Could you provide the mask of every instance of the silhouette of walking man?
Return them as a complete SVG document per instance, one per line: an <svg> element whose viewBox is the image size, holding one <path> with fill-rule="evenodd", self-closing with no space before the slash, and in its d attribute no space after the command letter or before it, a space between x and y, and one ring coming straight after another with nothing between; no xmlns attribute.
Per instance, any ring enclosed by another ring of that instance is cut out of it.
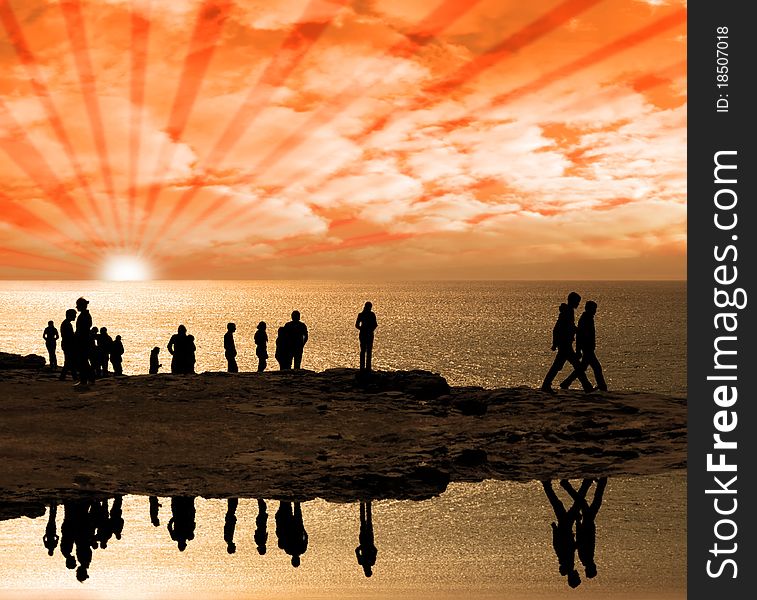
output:
<svg viewBox="0 0 757 600"><path fill-rule="evenodd" d="M553 536L553 547L558 559L560 575L567 576L570 587L574 588L581 584L579 573L575 568L575 559L576 543L573 531L573 526L580 517L580 505L575 501L570 509L566 510L564 506L553 490L551 481L543 481L542 484L555 514L557 521L551 524ZM585 496L589 487L582 486L577 494Z"/></svg>
<svg viewBox="0 0 757 600"><path fill-rule="evenodd" d="M228 368L228 373L238 373L238 366L236 360L237 352L234 339L234 332L236 331L236 327L235 323L227 323L227 331L224 335L224 344L225 356L227 360Z"/></svg>
<svg viewBox="0 0 757 600"><path fill-rule="evenodd" d="M267 349L268 336L266 330L266 323L262 320L258 325L254 337L254 342L256 346L256 355L258 358L258 364L257 371L262 372L265 370L267 363L268 356Z"/></svg>
<svg viewBox="0 0 757 600"><path fill-rule="evenodd" d="M43 332L43 337L49 357L49 364L51 369L53 370L57 369L57 355L56 357L57 341L60 335L54 325L54 321L48 321L48 325Z"/></svg>
<svg viewBox="0 0 757 600"><path fill-rule="evenodd" d="M124 348L121 335L117 335L111 346L110 359L113 369L114 375L119 376L123 375L122 360L123 360Z"/></svg>
<svg viewBox="0 0 757 600"><path fill-rule="evenodd" d="M300 311L294 310L291 315L292 320L285 325L285 331L294 364L293 369L300 369L304 347L308 340L308 330L306 324L300 320Z"/></svg>
<svg viewBox="0 0 757 600"><path fill-rule="evenodd" d="M261 499L258 499L258 514L256 518L256 527L254 535L254 540L256 544L258 553L261 555L266 555L266 546L268 537L267 526L268 515L265 500Z"/></svg>
<svg viewBox="0 0 757 600"><path fill-rule="evenodd" d="M76 309L67 309L64 321L61 322L60 331L61 346L64 356L64 364L59 377L61 381L66 379L66 374L71 373L73 379L76 380L78 376L77 361L76 340L72 323L76 318Z"/></svg>
<svg viewBox="0 0 757 600"><path fill-rule="evenodd" d="M377 327L377 321L375 313L372 310L372 302L366 302L362 311L357 317L355 326L359 331L360 355L360 371L371 371L372 350L374 339L374 332Z"/></svg>
<svg viewBox="0 0 757 600"><path fill-rule="evenodd" d="M561 484L579 506L581 511L581 519L576 521L576 542L579 558L585 569L586 578L594 578L598 571L594 560L596 541L596 528L595 519L603 500L603 496L607 483L607 477L598 478L591 506L587 502L585 496L579 492L584 489L588 490L592 483L592 479L584 479L580 489L577 493L568 480L562 480Z"/></svg>
<svg viewBox="0 0 757 600"><path fill-rule="evenodd" d="M596 355L596 333L594 319L597 309L597 304L593 301L586 301L584 311L579 319L576 334L576 353L580 358L580 364L559 386L564 389L568 389L574 380L579 377L581 373L585 373L590 365L594 373L598 390L607 391L607 385L604 378L601 365Z"/></svg>
<svg viewBox="0 0 757 600"><path fill-rule="evenodd" d="M577 292L572 292L568 295L567 304L561 304L559 316L553 329L553 336L552 351L557 350L557 355L542 384L541 390L552 393L552 382L567 361L573 366L574 370L579 370L579 363L578 358L573 348L573 342L576 330L574 312L579 305L581 298ZM593 388L583 372L579 372L577 376L585 391L591 391Z"/></svg>
<svg viewBox="0 0 757 600"><path fill-rule="evenodd" d="M57 504L51 502L45 533L43 537L43 543L48 552L48 556L53 556L55 548L57 547L59 541L59 537L57 534L57 526L56 522L57 510Z"/></svg>
<svg viewBox="0 0 757 600"><path fill-rule="evenodd" d="M371 508L371 502L360 502L360 518L359 545L355 550L358 564L362 567L366 577L372 577L372 569L376 562L377 554L377 549L374 542L374 538Z"/></svg>
<svg viewBox="0 0 757 600"><path fill-rule="evenodd" d="M89 362L91 341L92 318L87 308L89 302L85 299L81 297L76 302L76 308L79 313L76 322L75 336L79 370L79 382L75 387L82 389L86 389L89 384L94 384L95 380L95 376L92 367Z"/></svg>

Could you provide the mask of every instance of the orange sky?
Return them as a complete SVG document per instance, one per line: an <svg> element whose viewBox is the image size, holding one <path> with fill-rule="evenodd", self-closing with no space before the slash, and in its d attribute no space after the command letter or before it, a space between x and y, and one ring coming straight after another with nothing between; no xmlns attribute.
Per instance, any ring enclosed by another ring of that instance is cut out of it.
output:
<svg viewBox="0 0 757 600"><path fill-rule="evenodd" d="M138 255L161 278L402 278L634 279L686 278L686 12L681 0L237 0L0 0L0 279L97 277L111 256Z"/></svg>

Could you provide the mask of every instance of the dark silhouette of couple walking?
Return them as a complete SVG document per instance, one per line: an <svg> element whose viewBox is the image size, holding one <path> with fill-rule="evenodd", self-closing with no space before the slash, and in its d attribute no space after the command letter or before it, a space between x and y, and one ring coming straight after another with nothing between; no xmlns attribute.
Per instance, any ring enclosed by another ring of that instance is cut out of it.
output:
<svg viewBox="0 0 757 600"><path fill-rule="evenodd" d="M581 578L575 567L575 553L577 549L579 558L584 567L587 578L594 578L598 571L594 560L596 540L596 530L595 519L601 505L608 478L604 477L597 480L593 499L590 505L586 500L586 496L594 480L585 478L577 492L567 479L560 480L560 484L573 500L571 508L567 510L553 489L551 481L542 481L545 493L553 509L557 522L552 522L553 547L558 559L560 575L566 576L570 587L574 588L581 584ZM575 536L573 530L575 524Z"/></svg>
<svg viewBox="0 0 757 600"><path fill-rule="evenodd" d="M196 347L193 335L187 335L187 328L183 325L179 325L177 332L170 339L167 348L172 357L171 364L171 372L174 374L190 374L195 372L195 359ZM155 360L157 363L157 353L155 353ZM153 361L151 356L151 365Z"/></svg>
<svg viewBox="0 0 757 600"><path fill-rule="evenodd" d="M576 327L575 322L575 311L580 305L581 297L577 292L571 292L567 298L567 302L560 305L558 318L553 329L552 351L557 351L554 361L543 381L541 389L553 394L552 383L567 361L573 368L573 372L559 385L563 389L568 389L577 378L582 385L584 391L589 392L595 389L586 375L586 369L591 366L595 376L598 390L608 391L601 365L596 355L596 335L594 319L597 309L597 303L593 301L588 301ZM575 339L576 349L572 346Z"/></svg>
<svg viewBox="0 0 757 600"><path fill-rule="evenodd" d="M291 313L291 320L283 326L278 328L277 337L275 343L276 348L275 353L275 357L279 365L281 370L300 369L302 361L304 347L309 338L308 329L305 323L301 321L301 316L299 311L296 310Z"/></svg>

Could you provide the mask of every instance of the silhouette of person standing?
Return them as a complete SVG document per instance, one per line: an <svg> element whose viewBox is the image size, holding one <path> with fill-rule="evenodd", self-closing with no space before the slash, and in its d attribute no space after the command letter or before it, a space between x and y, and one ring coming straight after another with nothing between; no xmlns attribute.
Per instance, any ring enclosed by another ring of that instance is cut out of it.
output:
<svg viewBox="0 0 757 600"><path fill-rule="evenodd" d="M227 361L229 373L238 373L238 366L236 360L237 352L234 339L234 332L236 331L236 327L235 323L227 323L227 331L224 335L224 344L225 356Z"/></svg>
<svg viewBox="0 0 757 600"><path fill-rule="evenodd" d="M597 573L597 568L594 560L596 540L596 529L595 518L602 504L603 496L607 483L607 477L598 479L591 505L587 503L585 496L574 490L570 483L566 480L561 481L561 484L579 506L581 511L581 519L576 522L576 542L579 558L585 569L586 578L594 578ZM592 483L592 479L584 479L581 488L588 490Z"/></svg>
<svg viewBox="0 0 757 600"><path fill-rule="evenodd" d="M607 385L604 378L601 365L596 355L596 335L594 319L597 308L597 302L587 300L584 311L579 319L576 334L576 353L581 359L580 365L559 386L564 389L568 389L574 380L579 377L580 372L586 373L587 367L591 366L597 383L597 388L603 391L607 391Z"/></svg>
<svg viewBox="0 0 757 600"><path fill-rule="evenodd" d="M266 323L262 320L258 325L254 337L254 341L256 348L256 355L258 358L258 364L257 371L262 372L265 370L268 358L267 347L268 338L266 330Z"/></svg>
<svg viewBox="0 0 757 600"><path fill-rule="evenodd" d="M121 335L117 335L111 346L110 358L113 368L114 375L119 376L123 375L122 363L124 351L124 348Z"/></svg>
<svg viewBox="0 0 757 600"><path fill-rule="evenodd" d="M256 544L258 553L261 555L266 555L266 546L268 537L267 526L268 515L265 500L261 499L258 499L258 514L256 518L256 527L254 535L254 540Z"/></svg>
<svg viewBox="0 0 757 600"><path fill-rule="evenodd" d="M282 326L278 328L275 344L276 348L275 353L275 357L279 365L280 370L287 370L291 369L292 359L292 355L290 350L290 346L285 327Z"/></svg>
<svg viewBox="0 0 757 600"><path fill-rule="evenodd" d="M43 337L49 357L49 364L51 369L53 370L57 369L57 355L56 357L57 341L60 335L54 325L54 321L48 321L48 325L43 332Z"/></svg>
<svg viewBox="0 0 757 600"><path fill-rule="evenodd" d="M89 302L85 299L80 297L76 302L76 308L79 313L76 322L75 334L77 359L79 370L79 382L76 387L85 388L90 384L94 384L95 380L95 375L89 361L91 339L92 319L87 307Z"/></svg>
<svg viewBox="0 0 757 600"><path fill-rule="evenodd" d="M377 321L375 313L372 310L372 302L366 302L362 311L357 317L355 326L359 331L360 355L360 370L370 371L371 367L372 351L374 339L374 332L377 327Z"/></svg>
<svg viewBox="0 0 757 600"><path fill-rule="evenodd" d="M566 361L570 363L575 370L579 368L578 358L573 348L573 342L576 330L574 312L580 303L581 297L576 292L572 292L568 295L567 304L560 305L560 314L553 329L553 336L552 351L557 350L557 355L542 384L541 389L547 392L553 393L551 383L563 367ZM581 372L577 375L585 391L591 391L593 387L586 377L585 373Z"/></svg>
<svg viewBox="0 0 757 600"><path fill-rule="evenodd" d="M65 319L61 322L60 331L61 346L64 356L64 364L59 377L61 381L65 380L68 373L71 373L73 379L76 380L78 375L77 366L76 340L72 323L76 318L76 309L67 309Z"/></svg>
<svg viewBox="0 0 757 600"><path fill-rule="evenodd" d="M237 521L236 512L238 504L238 498L229 498L227 501L227 511L225 516L224 535L224 540L227 545L227 553L232 554L236 552L236 546L234 542L234 534Z"/></svg>
<svg viewBox="0 0 757 600"><path fill-rule="evenodd" d="M358 564L362 567L366 577L372 577L372 569L376 562L377 554L377 549L374 542L374 538L371 509L371 502L360 502L360 518L359 545L355 550Z"/></svg>
<svg viewBox="0 0 757 600"><path fill-rule="evenodd" d="M59 537L57 534L57 526L56 522L57 510L57 504L51 502L49 509L49 514L45 532L43 539L43 543L48 552L48 556L53 556L55 548L57 547L59 541Z"/></svg>
<svg viewBox="0 0 757 600"><path fill-rule="evenodd" d="M63 502L64 514L61 526L60 547L61 553L65 559L66 568L71 570L76 568L76 560L73 555L74 551L74 538L77 525L76 521L80 515L79 506L74 502Z"/></svg>
<svg viewBox="0 0 757 600"><path fill-rule="evenodd" d="M157 374L162 366L159 361L160 347L154 347L151 352L150 356L149 371L150 374Z"/></svg>
<svg viewBox="0 0 757 600"><path fill-rule="evenodd" d="M183 325L179 325L176 333L170 339L167 348L172 357L171 364L171 372L174 374L189 373L189 344L186 327Z"/></svg>
<svg viewBox="0 0 757 600"><path fill-rule="evenodd" d="M560 575L567 576L570 587L574 588L581 584L579 573L575 568L575 559L576 543L573 531L573 525L580 516L580 507L575 501L570 509L566 510L564 506L553 490L551 481L543 481L542 485L556 516L557 522L552 522L553 547L558 559ZM582 486L579 493L585 495L587 490Z"/></svg>
<svg viewBox="0 0 757 600"><path fill-rule="evenodd" d="M293 369L300 369L304 347L308 340L308 330L306 324L300 320L300 312L296 310L291 313L292 320L285 325L286 337L291 350L291 354L294 364Z"/></svg>
<svg viewBox="0 0 757 600"><path fill-rule="evenodd" d="M100 368L103 376L109 376L108 366L113 344L113 340L108 333L106 327L101 327L99 332L98 341L98 355L100 364Z"/></svg>

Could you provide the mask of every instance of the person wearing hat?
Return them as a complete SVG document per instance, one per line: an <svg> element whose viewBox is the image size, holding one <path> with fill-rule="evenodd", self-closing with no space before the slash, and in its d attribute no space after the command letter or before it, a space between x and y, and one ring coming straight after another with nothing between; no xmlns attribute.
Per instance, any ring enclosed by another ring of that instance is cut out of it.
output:
<svg viewBox="0 0 757 600"><path fill-rule="evenodd" d="M90 383L94 384L95 379L93 370L89 360L90 348L90 334L92 326L92 318L87 308L89 303L85 298L81 297L76 302L76 308L79 313L76 320L75 337L80 379L77 387L82 388L86 388Z"/></svg>

